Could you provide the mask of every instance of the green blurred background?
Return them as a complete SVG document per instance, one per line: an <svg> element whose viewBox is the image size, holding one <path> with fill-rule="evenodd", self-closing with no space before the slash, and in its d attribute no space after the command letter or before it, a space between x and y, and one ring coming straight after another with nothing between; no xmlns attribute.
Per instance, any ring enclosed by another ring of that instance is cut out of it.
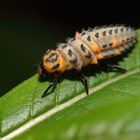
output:
<svg viewBox="0 0 140 140"><path fill-rule="evenodd" d="M93 27L97 25L101 25L116 24L116 23L130 25L136 28L140 27L139 9L137 7L137 3L133 3L128 1L127 4L122 2L111 3L106 1L80 1L80 2L72 0L63 1L51 0L33 0L35 1L27 0L22 1L6 1L0 3L0 65L0 96L4 95L8 91L21 82L26 79L33 75L34 67L37 62L40 62L41 57L45 51L49 48L55 47L57 42L64 42L66 37L72 37L75 31L79 31L83 28Z"/></svg>

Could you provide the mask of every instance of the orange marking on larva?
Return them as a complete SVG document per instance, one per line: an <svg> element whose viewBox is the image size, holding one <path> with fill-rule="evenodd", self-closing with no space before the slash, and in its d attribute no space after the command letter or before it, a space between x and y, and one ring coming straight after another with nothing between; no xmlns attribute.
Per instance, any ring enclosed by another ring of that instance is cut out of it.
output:
<svg viewBox="0 0 140 140"><path fill-rule="evenodd" d="M90 47L94 53L99 53L100 51L100 49L97 43L93 42L92 43L90 46Z"/></svg>
<svg viewBox="0 0 140 140"><path fill-rule="evenodd" d="M56 53L57 55L57 51L55 50L50 50L52 51L48 54L44 55L43 59L43 63L46 70L47 71L50 73L56 72L55 71L55 69L52 69L53 65L52 62L51 62L48 60L50 55L54 53L55 54Z"/></svg>
<svg viewBox="0 0 140 140"><path fill-rule="evenodd" d="M61 55L57 50L50 50L52 51L48 54L44 55L43 60L44 66L46 70L50 73L56 72L56 71L60 72L60 73L65 71L66 69L66 64L64 59ZM57 56L56 60L54 61L49 60L49 58L52 54L56 54Z"/></svg>
<svg viewBox="0 0 140 140"><path fill-rule="evenodd" d="M118 40L114 39L112 41L113 44L112 47L115 48L119 47L122 43Z"/></svg>
<svg viewBox="0 0 140 140"><path fill-rule="evenodd" d="M90 64L98 64L98 62L96 57L94 57L91 62Z"/></svg>
<svg viewBox="0 0 140 140"><path fill-rule="evenodd" d="M61 65L58 67L58 72L62 73L63 72L66 70L66 63L64 59L60 54L59 56L59 62L57 62Z"/></svg>
<svg viewBox="0 0 140 140"><path fill-rule="evenodd" d="M96 55L97 60L99 60L103 58L102 54L100 53Z"/></svg>
<svg viewBox="0 0 140 140"><path fill-rule="evenodd" d="M121 53L119 49L114 49L115 55L120 55Z"/></svg>
<svg viewBox="0 0 140 140"><path fill-rule="evenodd" d="M53 67L52 63L48 62L44 64L45 69L50 73L52 73L56 71L52 69L52 65Z"/></svg>

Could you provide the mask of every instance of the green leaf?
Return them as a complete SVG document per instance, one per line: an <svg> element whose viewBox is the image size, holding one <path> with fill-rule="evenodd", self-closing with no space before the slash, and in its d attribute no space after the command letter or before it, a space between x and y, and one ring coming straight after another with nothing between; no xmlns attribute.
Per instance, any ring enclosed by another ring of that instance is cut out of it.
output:
<svg viewBox="0 0 140 140"><path fill-rule="evenodd" d="M91 134L90 128L93 126L92 130L94 130L96 127L99 128L102 133L106 138L110 137L106 133L107 126L113 127L113 123L110 123L110 120L116 119L120 120L121 113L124 114L125 110L129 113L128 109L131 110L130 106L133 106L139 99L139 90L140 92L139 83L139 73L136 72L140 71L139 67L140 65L140 47L138 42L134 49L129 54L127 57L124 57L123 61L118 62L121 67L127 68L130 72L126 73L124 77L120 78L123 74L112 72L108 73L104 71L98 72L96 74L89 77L89 85L92 93L92 88L98 85L101 90L97 90L97 94L93 94L89 96L85 97L85 95L79 97L84 98L73 106L59 113L54 116L50 117L50 119L43 122L32 129L30 137L36 138L37 134L32 134L39 128L41 129L38 134L42 134L42 136L46 135L46 132L51 133L46 136L46 138L52 137L55 133L57 137L60 132L60 140L62 135L66 139L71 133L71 129L78 134L76 135L75 133L76 138L81 138L93 136L97 136L94 132L92 136ZM64 80L60 82L54 92L45 98L41 99L41 95L48 85L49 81L44 82L42 83L38 81L37 74L31 78L25 81L16 87L0 99L0 132L1 130L0 136L4 136L26 123L30 120L57 106L68 101L82 93L84 90L81 82L74 80L71 78L65 78L68 76L64 76ZM102 131L102 123L100 127L100 124L100 120L104 120L106 129ZM118 77L123 80L112 83L114 77ZM73 129L73 121L75 121L76 127L75 131ZM107 85L106 83L111 84L103 88L102 89L102 85ZM77 133L77 130L80 130L80 126L84 128ZM29 132L22 136L28 137ZM114 135L118 134L114 129L113 133ZM131 76L132 73L137 73L136 74ZM68 131L70 134L66 135ZM62 119L63 121L58 122ZM111 81L110 83L107 81ZM140 31L137 32L140 33Z"/></svg>
<svg viewBox="0 0 140 140"><path fill-rule="evenodd" d="M140 114L139 110L140 104L140 89L140 72L133 75L131 75L126 78L120 80L105 87L99 91L94 94L92 94L82 100L79 101L73 105L66 109L59 112L48 119L45 120L20 136L14 139L17 140L22 140L29 139L33 140L37 139L54 140L71 140L75 139L78 140L104 139L102 140L114 139L118 140L119 139L133 139L131 140L139 139L140 135ZM131 83L132 87L127 83Z"/></svg>

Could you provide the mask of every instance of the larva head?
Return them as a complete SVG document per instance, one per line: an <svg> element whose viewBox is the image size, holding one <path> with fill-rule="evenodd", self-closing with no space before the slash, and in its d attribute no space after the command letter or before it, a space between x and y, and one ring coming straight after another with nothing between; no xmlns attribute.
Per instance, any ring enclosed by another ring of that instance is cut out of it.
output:
<svg viewBox="0 0 140 140"><path fill-rule="evenodd" d="M61 54L60 54L58 50L48 50L43 57L43 66L46 71L46 72L50 73L59 72L64 72L66 70L66 66L65 61Z"/></svg>

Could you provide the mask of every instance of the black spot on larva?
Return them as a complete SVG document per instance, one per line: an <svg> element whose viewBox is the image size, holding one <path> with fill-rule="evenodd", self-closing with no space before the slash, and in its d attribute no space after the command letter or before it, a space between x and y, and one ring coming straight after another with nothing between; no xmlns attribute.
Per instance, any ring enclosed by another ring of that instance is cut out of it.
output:
<svg viewBox="0 0 140 140"><path fill-rule="evenodd" d="M73 63L74 64L78 63L77 62L77 57L74 53L72 57L71 58L70 60L69 58L69 62Z"/></svg>
<svg viewBox="0 0 140 140"><path fill-rule="evenodd" d="M88 41L91 41L91 39L89 35L87 38Z"/></svg>
<svg viewBox="0 0 140 140"><path fill-rule="evenodd" d="M95 35L96 38L99 38L99 34L98 31Z"/></svg>
<svg viewBox="0 0 140 140"><path fill-rule="evenodd" d="M50 62L54 63L55 61L56 63L57 57L53 58L52 58Z"/></svg>
<svg viewBox="0 0 140 140"><path fill-rule="evenodd" d="M117 27L114 31L114 33L116 33L117 35L118 31L118 29Z"/></svg>
<svg viewBox="0 0 140 140"><path fill-rule="evenodd" d="M109 30L108 32L111 36L112 34L112 30Z"/></svg>
<svg viewBox="0 0 140 140"><path fill-rule="evenodd" d="M129 41L129 38L125 39L128 41Z"/></svg>
<svg viewBox="0 0 140 140"><path fill-rule="evenodd" d="M73 50L69 49L68 54L71 58L73 52L71 51Z"/></svg>
<svg viewBox="0 0 140 140"><path fill-rule="evenodd" d="M69 49L68 54L71 58L69 61L72 63L77 63L77 57L75 53L73 53L71 49Z"/></svg>
<svg viewBox="0 0 140 140"><path fill-rule="evenodd" d="M63 49L67 47L67 45L63 45L62 48Z"/></svg>
<svg viewBox="0 0 140 140"><path fill-rule="evenodd" d="M105 36L106 35L106 31L102 32L102 35Z"/></svg>
<svg viewBox="0 0 140 140"><path fill-rule="evenodd" d="M53 63L56 61L58 56L57 53L53 53L48 57L48 61L52 62Z"/></svg>
<svg viewBox="0 0 140 140"><path fill-rule="evenodd" d="M112 42L110 43L109 44L110 47L114 45L113 44Z"/></svg>
<svg viewBox="0 0 140 140"><path fill-rule="evenodd" d="M126 40L122 40L122 43L126 42L124 41Z"/></svg>
<svg viewBox="0 0 140 140"><path fill-rule="evenodd" d="M124 30L123 26L120 30L122 33Z"/></svg>
<svg viewBox="0 0 140 140"><path fill-rule="evenodd" d="M80 47L83 52L87 51L86 50L86 49L82 43Z"/></svg>
<svg viewBox="0 0 140 140"><path fill-rule="evenodd" d="M106 48L107 46L107 44L105 44L101 47Z"/></svg>
<svg viewBox="0 0 140 140"><path fill-rule="evenodd" d="M90 51L88 51L88 53L84 56L89 59L90 57L91 59L92 55Z"/></svg>
<svg viewBox="0 0 140 140"><path fill-rule="evenodd" d="M55 69L59 67L60 65L61 64L56 64L54 65L53 65L52 69Z"/></svg>
<svg viewBox="0 0 140 140"><path fill-rule="evenodd" d="M57 55L57 53L51 53L49 57L47 58L49 59L53 58L52 57Z"/></svg>

